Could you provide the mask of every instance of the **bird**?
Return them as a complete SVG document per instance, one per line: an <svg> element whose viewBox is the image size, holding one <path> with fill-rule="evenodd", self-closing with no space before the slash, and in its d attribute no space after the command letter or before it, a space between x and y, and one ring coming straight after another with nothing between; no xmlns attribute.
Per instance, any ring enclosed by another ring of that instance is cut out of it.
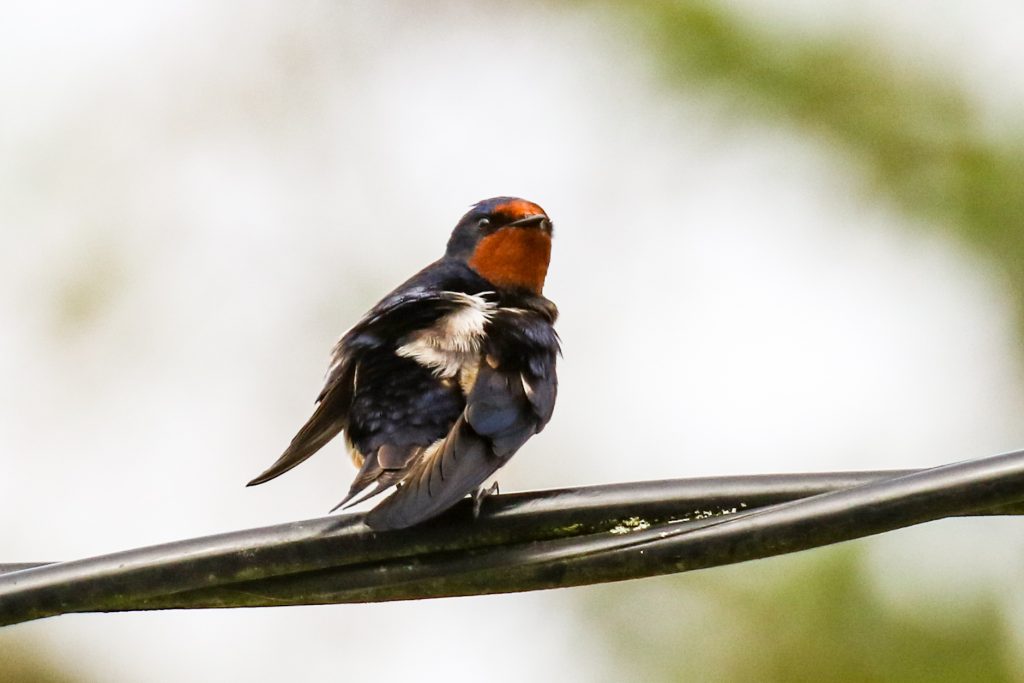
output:
<svg viewBox="0 0 1024 683"><path fill-rule="evenodd" d="M390 490L391 494L365 515L364 522L376 531L408 528L433 518L472 494L476 516L484 496L495 491L482 485L551 420L557 394L556 360L561 354L560 338L554 328L559 309L542 294L551 255L553 223L541 206L521 198L502 196L476 202L452 230L444 255L392 290L337 341L314 411L277 461L247 485L254 486L275 478L302 463L342 432L357 472L344 499L334 509L351 506Z"/></svg>

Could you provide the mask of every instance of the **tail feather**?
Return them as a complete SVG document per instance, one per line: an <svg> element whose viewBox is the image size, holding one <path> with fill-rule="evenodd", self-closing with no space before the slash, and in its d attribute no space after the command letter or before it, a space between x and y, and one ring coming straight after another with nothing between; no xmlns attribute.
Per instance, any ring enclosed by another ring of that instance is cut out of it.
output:
<svg viewBox="0 0 1024 683"><path fill-rule="evenodd" d="M401 479L401 473L396 471L390 472L385 472L380 478L376 480L374 488L358 498L354 500L352 499L363 490L354 491L350 491L348 495L340 502L329 511L333 512L341 508L350 508L376 496L388 489Z"/></svg>
<svg viewBox="0 0 1024 683"><path fill-rule="evenodd" d="M539 417L527 393L527 383L519 372L506 372L482 363L462 416L455 423L446 437L411 464L397 491L367 514L365 521L374 530L406 528L439 514L476 489L508 460L539 428ZM536 396L541 388L539 380L529 391Z"/></svg>
<svg viewBox="0 0 1024 683"><path fill-rule="evenodd" d="M439 514L479 487L485 480L505 463L507 459L496 456L488 440L476 433L464 418L460 418L446 439L440 443L437 449L427 453L417 461L396 492L368 513L365 522L374 530L399 529L409 527Z"/></svg>
<svg viewBox="0 0 1024 683"><path fill-rule="evenodd" d="M422 449L412 445L401 448L385 445L364 458L362 466L353 481L347 496L329 511L333 512L342 507L351 507L377 495L394 484L402 478L405 465L413 459ZM368 493L353 501L352 500L372 483L376 483L375 487Z"/></svg>

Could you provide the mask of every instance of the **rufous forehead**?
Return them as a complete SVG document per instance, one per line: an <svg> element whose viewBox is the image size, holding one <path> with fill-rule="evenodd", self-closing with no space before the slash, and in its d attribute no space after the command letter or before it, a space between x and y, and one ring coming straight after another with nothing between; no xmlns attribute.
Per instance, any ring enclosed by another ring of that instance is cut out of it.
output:
<svg viewBox="0 0 1024 683"><path fill-rule="evenodd" d="M496 214L500 214L511 220L516 220L527 216L536 215L546 215L543 209L539 206L531 202L520 199L515 199L500 204L495 207L493 211Z"/></svg>

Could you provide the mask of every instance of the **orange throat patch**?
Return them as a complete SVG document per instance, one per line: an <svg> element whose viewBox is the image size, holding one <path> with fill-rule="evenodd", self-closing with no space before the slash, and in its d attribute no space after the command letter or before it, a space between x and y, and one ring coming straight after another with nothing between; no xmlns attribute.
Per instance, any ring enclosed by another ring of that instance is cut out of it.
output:
<svg viewBox="0 0 1024 683"><path fill-rule="evenodd" d="M511 288L524 288L541 295L550 259L551 245L551 236L537 228L507 227L481 239L468 263L480 275L497 286Z"/></svg>

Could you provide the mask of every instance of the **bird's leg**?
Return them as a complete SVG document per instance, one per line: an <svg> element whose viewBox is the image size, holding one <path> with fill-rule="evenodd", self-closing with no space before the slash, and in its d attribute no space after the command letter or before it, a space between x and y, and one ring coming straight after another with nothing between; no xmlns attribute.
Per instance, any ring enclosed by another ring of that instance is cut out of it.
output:
<svg viewBox="0 0 1024 683"><path fill-rule="evenodd" d="M474 519L478 518L479 516L482 503L485 498L492 495L497 495L499 492L499 486L497 481L494 481L489 487L485 488L481 486L475 489L472 495L473 507L473 515Z"/></svg>

